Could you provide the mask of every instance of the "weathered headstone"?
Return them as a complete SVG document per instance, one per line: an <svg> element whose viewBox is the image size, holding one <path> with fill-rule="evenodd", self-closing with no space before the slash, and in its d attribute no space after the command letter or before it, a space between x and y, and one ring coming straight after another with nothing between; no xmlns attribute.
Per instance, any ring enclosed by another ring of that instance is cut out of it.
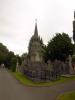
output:
<svg viewBox="0 0 75 100"><path fill-rule="evenodd" d="M19 64L17 60L16 67L16 72L19 72L20 71L19 66Z"/></svg>
<svg viewBox="0 0 75 100"><path fill-rule="evenodd" d="M69 72L70 74L74 74L74 70L72 66L72 58L70 54L69 57L69 63L68 61L69 67Z"/></svg>

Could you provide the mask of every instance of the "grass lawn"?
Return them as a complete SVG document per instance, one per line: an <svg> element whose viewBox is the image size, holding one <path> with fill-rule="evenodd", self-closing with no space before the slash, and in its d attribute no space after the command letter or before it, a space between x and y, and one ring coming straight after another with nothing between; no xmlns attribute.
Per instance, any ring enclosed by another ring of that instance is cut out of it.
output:
<svg viewBox="0 0 75 100"><path fill-rule="evenodd" d="M68 92L61 95L56 99L58 100L75 100L75 91L71 91L73 92Z"/></svg>
<svg viewBox="0 0 75 100"><path fill-rule="evenodd" d="M18 80L23 84L29 86L51 86L57 84L66 82L70 81L75 80L75 76L67 77L62 76L59 80L52 81L48 82L33 82L33 81L29 79L21 73L19 72L13 72L13 74L16 78Z"/></svg>

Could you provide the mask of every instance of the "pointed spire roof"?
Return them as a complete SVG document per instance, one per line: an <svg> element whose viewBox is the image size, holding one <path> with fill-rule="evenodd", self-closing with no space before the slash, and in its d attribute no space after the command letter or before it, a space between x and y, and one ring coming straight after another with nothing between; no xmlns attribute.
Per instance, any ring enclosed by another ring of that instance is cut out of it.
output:
<svg viewBox="0 0 75 100"><path fill-rule="evenodd" d="M74 20L75 18L75 10L74 12Z"/></svg>
<svg viewBox="0 0 75 100"><path fill-rule="evenodd" d="M34 36L37 37L38 37L38 33L37 24L37 18L35 21L35 25Z"/></svg>

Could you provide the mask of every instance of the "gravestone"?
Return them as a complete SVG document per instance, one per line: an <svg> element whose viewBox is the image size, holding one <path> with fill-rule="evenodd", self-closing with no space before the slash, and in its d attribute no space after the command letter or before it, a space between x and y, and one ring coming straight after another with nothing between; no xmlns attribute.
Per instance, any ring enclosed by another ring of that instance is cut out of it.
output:
<svg viewBox="0 0 75 100"><path fill-rule="evenodd" d="M74 74L74 70L72 66L72 58L70 54L69 57L69 63L68 61L69 67L69 72L70 74Z"/></svg>
<svg viewBox="0 0 75 100"><path fill-rule="evenodd" d="M18 62L17 60L16 67L16 72L19 72L20 70L20 68L18 67L20 67Z"/></svg>

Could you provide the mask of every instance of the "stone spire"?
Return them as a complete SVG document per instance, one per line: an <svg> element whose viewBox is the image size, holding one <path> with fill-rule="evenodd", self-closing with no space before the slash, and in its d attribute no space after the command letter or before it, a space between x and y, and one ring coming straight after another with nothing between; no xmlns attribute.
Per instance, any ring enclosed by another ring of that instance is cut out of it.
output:
<svg viewBox="0 0 75 100"><path fill-rule="evenodd" d="M74 20L75 18L75 10L74 12Z"/></svg>
<svg viewBox="0 0 75 100"><path fill-rule="evenodd" d="M74 12L74 16L73 27L73 38L75 44L75 10Z"/></svg>
<svg viewBox="0 0 75 100"><path fill-rule="evenodd" d="M34 37L38 37L38 33L37 24L37 18L35 21L35 28L34 33Z"/></svg>

